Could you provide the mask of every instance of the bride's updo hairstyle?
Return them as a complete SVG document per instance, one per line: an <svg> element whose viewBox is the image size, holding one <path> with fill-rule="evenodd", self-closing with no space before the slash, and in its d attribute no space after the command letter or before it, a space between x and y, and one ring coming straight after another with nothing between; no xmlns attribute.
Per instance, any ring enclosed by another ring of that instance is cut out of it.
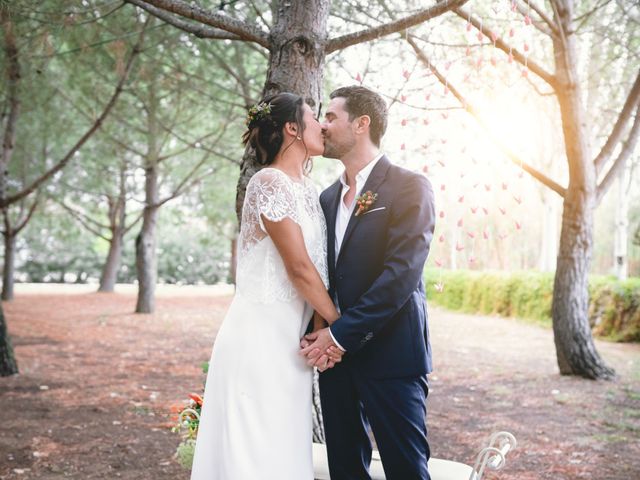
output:
<svg viewBox="0 0 640 480"><path fill-rule="evenodd" d="M262 165L270 165L274 160L284 142L284 136L283 129L286 122L296 123L298 130L298 136L301 137L305 127L303 120L303 109L304 101L302 97L288 92L284 92L263 98L260 102L249 109L246 124L248 129L243 135L242 140L244 145L250 144L255 150L258 163Z"/></svg>

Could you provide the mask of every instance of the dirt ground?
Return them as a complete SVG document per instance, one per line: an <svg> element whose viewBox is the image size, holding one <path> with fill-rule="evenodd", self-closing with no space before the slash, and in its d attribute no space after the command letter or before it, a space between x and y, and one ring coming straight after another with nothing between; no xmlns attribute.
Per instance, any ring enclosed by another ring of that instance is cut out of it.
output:
<svg viewBox="0 0 640 480"><path fill-rule="evenodd" d="M188 479L189 475L172 457L180 438L170 431L170 405L183 402L191 391L201 391L203 376L200 365L209 358L212 342L231 298L228 287L164 287L158 291L157 312L152 315L132 315L136 299L132 287L119 286L116 294L94 294L90 286L40 286L18 285L15 301L3 304L22 374L0 380L0 479ZM433 456L470 464L492 431L508 430L518 438L518 448L508 456L506 469L485 475L489 479L565 479L632 480L640 478L640 345L597 343L601 355L620 374L617 382L592 382L558 375L551 331L509 319L463 315L430 308L430 318L436 370L430 379L429 433Z"/></svg>

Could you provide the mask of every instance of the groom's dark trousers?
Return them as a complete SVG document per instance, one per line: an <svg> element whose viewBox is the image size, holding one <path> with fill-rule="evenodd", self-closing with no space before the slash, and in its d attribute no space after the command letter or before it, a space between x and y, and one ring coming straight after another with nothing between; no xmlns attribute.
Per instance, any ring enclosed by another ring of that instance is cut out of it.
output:
<svg viewBox="0 0 640 480"><path fill-rule="evenodd" d="M428 390L426 374L432 370L424 287L422 275L433 234L435 219L433 191L428 180L423 176L393 165L384 155L374 167L362 190L378 194L375 203L365 212L350 218L337 259L335 253L335 225L342 187L339 180L321 194L320 200L327 221L330 294L340 309L342 315L331 327L332 335L346 351L343 361L320 375L320 389L331 480L365 480L371 478L367 472L371 457L371 445L367 432L369 424L374 435L387 480L429 480L427 462L430 455L425 422Z"/></svg>

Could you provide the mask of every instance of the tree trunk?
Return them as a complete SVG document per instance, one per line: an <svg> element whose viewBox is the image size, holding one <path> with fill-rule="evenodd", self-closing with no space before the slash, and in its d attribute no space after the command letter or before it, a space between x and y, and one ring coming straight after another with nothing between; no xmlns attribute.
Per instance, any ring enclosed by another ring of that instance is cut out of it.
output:
<svg viewBox="0 0 640 480"><path fill-rule="evenodd" d="M286 91L301 95L312 108L317 107L322 97L323 73L327 35L326 31L330 5L330 0L292 0L288 2L279 2L275 23L271 31L269 64L263 91L263 96ZM240 177L238 183L236 201L236 213L240 220L246 186L251 177L260 168L255 159L255 153L249 147L245 152L242 160Z"/></svg>
<svg viewBox="0 0 640 480"><path fill-rule="evenodd" d="M154 82L152 81L149 87L149 101L147 107L148 133L148 146L145 170L145 205L141 230L136 239L136 268L138 283L138 295L135 313L152 313L155 308L155 291L157 275L156 232L158 207L158 162L159 154L157 113L158 103Z"/></svg>
<svg viewBox="0 0 640 480"><path fill-rule="evenodd" d="M617 199L615 203L615 223L614 246L614 270L616 277L620 280L626 280L628 277L628 251L629 229L629 183L631 168L627 165L617 180L616 191Z"/></svg>
<svg viewBox="0 0 640 480"><path fill-rule="evenodd" d="M156 215L155 211L145 212L145 216L142 229L136 239L136 267L138 283L138 295L135 313L152 313L155 308L155 289L157 278L157 266L155 237Z"/></svg>
<svg viewBox="0 0 640 480"><path fill-rule="evenodd" d="M0 10L0 18L4 35L4 47L6 59L5 65L7 82L6 85L6 96L9 107L7 119L2 118L5 125L2 143L2 153L0 157L0 200L4 200L7 195L7 188L8 168L13 154L16 135L16 126L20 110L19 89L19 83L21 78L18 52L13 24L8 11L8 6L3 6Z"/></svg>
<svg viewBox="0 0 640 480"><path fill-rule="evenodd" d="M557 220L557 197L555 193L546 189L542 194L543 213L542 226L542 232L541 246L538 267L540 271L551 272L555 269L558 249L557 242L558 235Z"/></svg>
<svg viewBox="0 0 640 480"><path fill-rule="evenodd" d="M157 189L158 177L156 165L145 168L145 181L146 203L143 214L143 220L141 230L136 239L136 267L138 283L138 295L135 313L152 313L155 308L155 291L157 276L156 233L158 206L157 208L158 193Z"/></svg>
<svg viewBox="0 0 640 480"><path fill-rule="evenodd" d="M237 257L237 236L232 239L230 243L231 253L231 258L229 274L229 281L235 285L236 281Z"/></svg>
<svg viewBox="0 0 640 480"><path fill-rule="evenodd" d="M120 165L119 184L119 192L117 198L109 197L109 218L111 234L111 238L108 255L103 269L100 281L99 292L113 292L116 283L121 262L124 235L126 230L126 210L127 188L126 181L127 163L123 160Z"/></svg>
<svg viewBox="0 0 640 480"><path fill-rule="evenodd" d="M14 283L15 261L15 256L16 236L12 231L8 231L3 234L4 240L4 258L3 273L2 300L7 301L13 300L14 296Z"/></svg>
<svg viewBox="0 0 640 480"><path fill-rule="evenodd" d="M109 247L107 258L102 272L98 292L113 292L117 279L118 272L120 268L124 233L122 228L118 228L113 232Z"/></svg>
<svg viewBox="0 0 640 480"><path fill-rule="evenodd" d="M18 373L18 368L13 349L11 341L5 321L4 313L1 304L0 306L0 377L10 376Z"/></svg>
<svg viewBox="0 0 640 480"><path fill-rule="evenodd" d="M19 83L21 78L18 52L13 24L7 7L0 8L0 20L2 24L4 44L4 51L6 58L6 94L9 107L7 119L3 119L5 126L2 142L2 150L0 158L0 200L4 200L7 195L8 168L13 154L16 135L16 126L20 110L19 89ZM15 255L15 235L10 226L7 208L3 212L5 228L4 234L5 238L5 258L3 270L3 278L2 299L10 301L13 297L13 279ZM6 328L1 335L6 335Z"/></svg>
<svg viewBox="0 0 640 480"><path fill-rule="evenodd" d="M596 203L596 170L592 161L588 136L589 129L586 115L581 102L581 93L577 79L577 57L574 29L571 23L573 5L571 0L558 0L559 23L566 35L554 37L554 48L558 85L558 96L570 178L564 201L561 234L554 285L552 308L554 338L559 369L562 375L577 375L592 379L608 379L614 377L614 371L606 366L596 351L588 319L588 276L593 246L593 220Z"/></svg>

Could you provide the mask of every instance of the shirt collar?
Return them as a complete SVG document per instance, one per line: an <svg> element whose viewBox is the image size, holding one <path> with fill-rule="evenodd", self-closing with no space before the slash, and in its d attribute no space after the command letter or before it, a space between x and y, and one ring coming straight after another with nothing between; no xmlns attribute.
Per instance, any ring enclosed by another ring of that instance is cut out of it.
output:
<svg viewBox="0 0 640 480"><path fill-rule="evenodd" d="M382 151L376 157L363 168L360 170L356 176L356 185L363 185L366 181L375 166L384 154ZM343 187L347 186L346 177L346 169L340 177L340 182L342 183Z"/></svg>

